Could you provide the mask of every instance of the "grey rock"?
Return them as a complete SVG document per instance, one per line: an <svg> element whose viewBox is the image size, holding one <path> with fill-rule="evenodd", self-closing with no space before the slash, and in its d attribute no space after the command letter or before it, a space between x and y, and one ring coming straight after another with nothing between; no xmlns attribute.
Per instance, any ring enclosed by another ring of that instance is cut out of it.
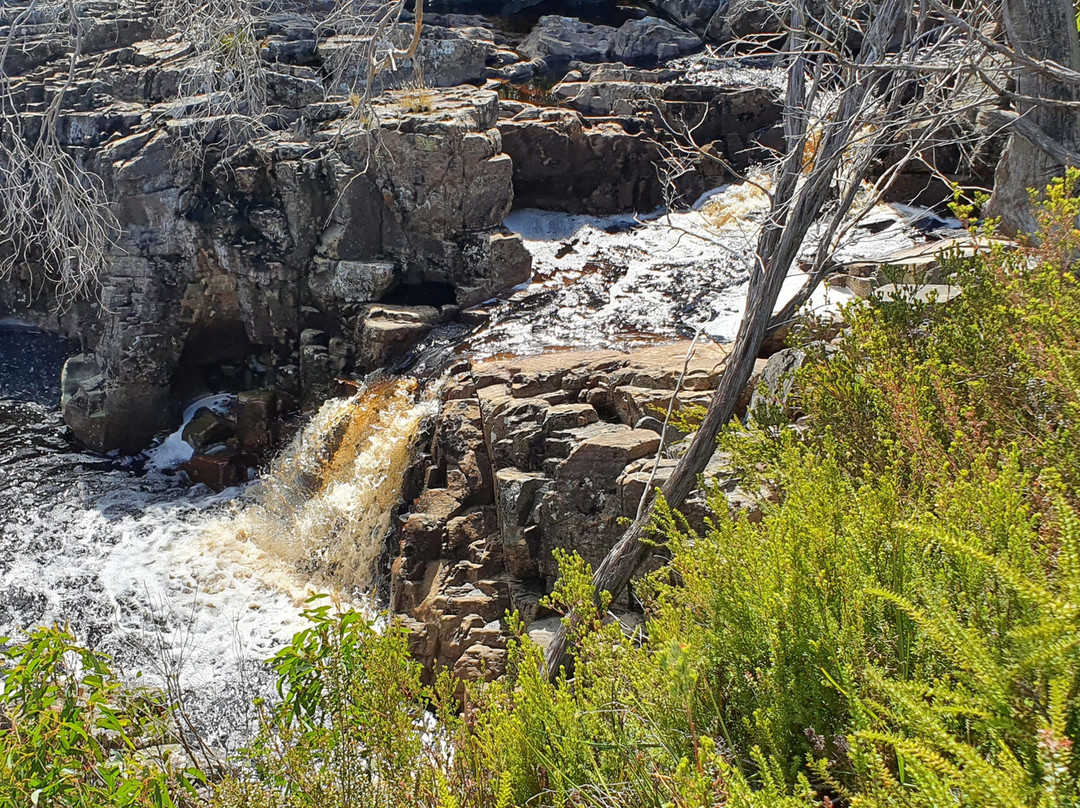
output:
<svg viewBox="0 0 1080 808"><path fill-rule="evenodd" d="M611 42L611 55L615 60L630 63L646 63L666 61L697 50L703 45L700 38L655 17L646 17L639 20L628 21L616 30Z"/></svg>
<svg viewBox="0 0 1080 808"><path fill-rule="evenodd" d="M93 387L98 383L95 377L101 376L102 370L94 355L81 354L68 358L63 365L61 377L61 400L60 405L62 409L66 408L81 386Z"/></svg>
<svg viewBox="0 0 1080 808"><path fill-rule="evenodd" d="M358 362L363 369L372 370L403 354L424 336L439 319L439 312L435 308L378 305L368 307L357 337Z"/></svg>
<svg viewBox="0 0 1080 808"><path fill-rule="evenodd" d="M385 70L378 75L375 90L404 87L419 81L416 68L418 62L426 87L452 87L463 84L483 82L488 54L495 49L490 33L480 27L464 30L424 25L416 59L401 60L396 69ZM319 42L316 53L339 84L338 90L347 93L363 87L367 78L365 62L359 55L366 43L349 36L331 36ZM413 33L413 25L406 23L396 25L389 38L401 50L408 45Z"/></svg>
<svg viewBox="0 0 1080 808"><path fill-rule="evenodd" d="M550 66L565 65L572 61L606 61L609 57L616 29L609 26L599 26L583 22L575 18L556 15L548 15L540 18L537 25L518 46L519 52L531 59L542 60Z"/></svg>
<svg viewBox="0 0 1080 808"><path fill-rule="evenodd" d="M78 74L58 119L58 136L101 179L123 229L101 276L100 306L81 302L64 321L63 330L80 336L97 365L81 371L72 363L64 397L65 417L79 441L101 451L142 449L158 430L177 424L171 386L198 386L204 374L229 378L239 388L271 386L311 402L331 388L334 378L390 356L427 327L369 324L369 351L353 351L360 307L380 299L398 282L446 284L458 305L471 305L528 279L532 261L520 239L500 226L513 200L512 164L501 148L496 94L471 88L435 90L430 109L413 109L404 90L376 98L380 159L373 159L375 137L361 132L342 139L340 127L350 108L344 99L324 100L324 86L335 70L311 45L315 24L302 14L278 16L268 22L265 54L271 62L268 91L278 129L222 158L212 149L198 171L178 154L180 137L192 135L209 144L238 121L234 115L199 121L192 117L206 99L177 97L194 64L192 48L182 43L156 41L126 23L119 4L106 0L93 6L96 27L79 70L94 68L93 76ZM443 28L434 30L420 58L434 83L481 80L490 43ZM4 71L18 70L20 112L32 129L47 86L68 69L59 49L30 47ZM30 298L32 278L17 275L0 294L0 313L24 316L18 302ZM43 327L56 329L47 293L31 314ZM311 326L326 333L317 344L300 337Z"/></svg>
<svg viewBox="0 0 1080 808"><path fill-rule="evenodd" d="M196 411L191 419L184 428L182 435L183 440L196 450L205 448L215 443L224 442L235 433L235 423L230 419L206 407L201 407Z"/></svg>
<svg viewBox="0 0 1080 808"><path fill-rule="evenodd" d="M308 279L308 286L314 299L327 308L340 303L359 303L377 301L398 283L398 275L394 263L389 261L334 261L317 257L313 262L311 274Z"/></svg>
<svg viewBox="0 0 1080 808"><path fill-rule="evenodd" d="M655 17L627 21L620 28L586 23L571 17L551 15L541 17L536 27L520 44L518 50L530 59L541 60L553 70L573 62L601 62L612 60L634 63L653 63L670 59L699 49L702 43L699 37L676 27Z"/></svg>
<svg viewBox="0 0 1080 808"><path fill-rule="evenodd" d="M797 348L785 348L769 358L750 402L748 412L758 419L767 421L786 411L788 397L794 382L794 377L806 358L805 352Z"/></svg>

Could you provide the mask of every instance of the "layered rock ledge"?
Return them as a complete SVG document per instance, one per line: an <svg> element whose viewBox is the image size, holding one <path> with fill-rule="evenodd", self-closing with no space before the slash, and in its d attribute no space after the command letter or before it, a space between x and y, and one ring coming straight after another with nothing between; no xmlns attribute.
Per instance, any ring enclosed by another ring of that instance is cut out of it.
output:
<svg viewBox="0 0 1080 808"><path fill-rule="evenodd" d="M623 518L633 518L647 485L662 485L676 462L667 451L658 455L663 418L685 366L687 342L624 353L610 351L564 352L517 360L460 364L442 389L440 411L425 452L415 460L420 484L403 519L392 562L391 607L412 631L413 651L431 670L446 667L467 678L496 675L502 668L506 610L517 610L528 625L538 618L539 599L551 589L558 574L551 552L557 548L574 550L595 567L621 534ZM726 351L716 344L697 345L674 403L675 412L691 404L706 404L722 373ZM733 507L753 507L730 480L726 485ZM718 455L708 469L712 477L723 477L723 457ZM669 445L683 437L669 426ZM687 509L702 515L700 500Z"/></svg>
<svg viewBox="0 0 1080 808"><path fill-rule="evenodd" d="M369 371L408 346L434 323L530 277L531 260L520 240L500 226L513 201L511 159L502 152L497 95L470 86L442 91L418 108L406 91L377 96L366 121L352 121L349 101L324 101L323 76L312 65L277 62L270 87L280 126L223 155L208 140L204 159L188 160L190 130L208 123L191 117L199 100L176 98L195 57L180 43L153 40L137 20L102 18L98 25L108 34L89 39L101 66L65 94L58 129L62 145L78 155L85 168L101 178L123 229L108 257L98 297L57 318L47 295L35 299L31 267L3 288L3 310L35 317L40 324L80 339L86 352L67 366L64 417L78 439L98 451L141 449L154 434L176 420L175 400L225 382L237 389L270 387L295 398L318 398L336 375ZM41 53L27 55L14 86L14 98L29 122L40 116L67 63L51 56L44 42ZM292 34L269 38L268 45L302 41ZM282 56L301 63L303 54L279 47ZM301 339L311 329L325 336Z"/></svg>

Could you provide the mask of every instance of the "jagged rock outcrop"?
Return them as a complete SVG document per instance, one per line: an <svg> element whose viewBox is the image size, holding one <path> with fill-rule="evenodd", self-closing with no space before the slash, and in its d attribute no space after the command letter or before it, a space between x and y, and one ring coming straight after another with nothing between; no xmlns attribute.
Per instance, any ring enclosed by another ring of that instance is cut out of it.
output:
<svg viewBox="0 0 1080 808"><path fill-rule="evenodd" d="M567 108L554 108L504 100L499 127L505 149L514 163L515 205L593 214L652 210L665 201L663 130L689 122L705 151L719 159L699 155L685 173L671 172L675 192L690 203L705 191L730 179L727 167L743 168L763 158L763 144L774 140L781 109L776 91L766 87L699 85L680 81L682 73L670 70L644 70L610 65L582 66L552 90Z"/></svg>
<svg viewBox="0 0 1080 808"><path fill-rule="evenodd" d="M126 230L118 247L127 255L112 262L103 285L100 339L94 349L103 382L73 395L65 416L80 438L99 449L137 448L166 423L146 419L142 411L164 412L176 376L198 374L208 367L256 362L269 369L299 366L300 389L287 390L295 396L318 396L336 374L374 369L391 354L367 337L377 330L385 342L400 344L423 334L401 318L368 325L371 306L403 284L445 290L449 305L468 306L529 278L530 260L520 241L499 228L512 200L512 167L500 148L496 96L481 90L443 91L429 111L410 112L394 94L376 103L381 128L374 134L353 133L345 150L332 144L339 134L331 121L302 141L266 138L214 167L195 198L198 177L178 176L166 134L120 134L100 149L101 170L123 203ZM315 326L344 341L338 348L298 344L301 332ZM416 316L428 324L444 315L423 310ZM276 378L253 379L244 386L278 385ZM102 419L100 429L83 428L83 420ZM378 149L384 149L393 159L379 160ZM387 322L397 323L396 334L388 334Z"/></svg>
<svg viewBox="0 0 1080 808"><path fill-rule="evenodd" d="M318 398L336 375L375 368L439 320L529 278L531 260L520 240L500 226L512 202L512 165L501 147L496 94L466 86L417 97L410 89L378 95L366 119L353 118L349 100L327 100L324 84L340 75L327 61L336 52L334 36L316 45L311 18L270 19L263 44L271 115L242 147L221 152L214 135L238 121L197 118L199 99L177 98L196 57L182 42L156 40L134 6L103 2L82 44L87 56L61 106L57 130L60 143L101 179L122 229L107 261L98 297L57 318L46 293L26 310L35 274L30 266L3 287L3 311L36 318L41 325L78 337L86 349L65 377L64 417L80 440L99 451L140 449L176 416L176 395L210 387L276 388L292 396ZM34 128L68 66L61 49L45 33L3 66L12 74L13 99L26 125ZM440 28L424 42L433 64L424 77L433 85L479 78L486 57L457 58L478 43ZM435 304L393 317L371 304L391 302L402 287L409 304ZM301 334L308 329L323 331L327 338L301 344ZM192 158L191 132L203 138Z"/></svg>
<svg viewBox="0 0 1080 808"><path fill-rule="evenodd" d="M426 470L423 489L403 518L391 580L391 607L412 631L414 653L432 670L444 666L472 677L497 675L504 660L506 609L518 610L527 624L537 618L539 601L558 577L551 552L556 548L572 549L596 566L621 533L621 518L633 518L647 484L661 485L677 462L665 454L653 475L664 414L682 371L688 344L682 343L626 353L603 351L554 354L512 361L460 365L446 383L429 451L416 462ZM707 403L723 369L725 350L712 344L696 347L675 407ZM746 499L729 483L733 505L750 507ZM723 457L717 456L708 473L723 477ZM688 506L691 518L702 515L699 501Z"/></svg>

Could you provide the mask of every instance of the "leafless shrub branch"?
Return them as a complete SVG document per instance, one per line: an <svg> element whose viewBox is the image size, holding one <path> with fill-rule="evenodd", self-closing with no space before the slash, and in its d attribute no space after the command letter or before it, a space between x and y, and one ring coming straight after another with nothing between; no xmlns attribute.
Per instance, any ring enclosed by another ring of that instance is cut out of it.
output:
<svg viewBox="0 0 1080 808"><path fill-rule="evenodd" d="M5 30L0 19L0 279L7 280L18 270L27 274L33 293L50 292L57 310L64 310L80 298L97 293L97 280L120 229L112 212L100 177L85 168L60 141L58 126L65 99L74 82L76 65L82 54L83 21L73 0L56 3L32 1L12 13ZM14 53L51 37L62 40L69 64L58 86L51 88L43 111L28 112L25 105L26 83L7 73Z"/></svg>

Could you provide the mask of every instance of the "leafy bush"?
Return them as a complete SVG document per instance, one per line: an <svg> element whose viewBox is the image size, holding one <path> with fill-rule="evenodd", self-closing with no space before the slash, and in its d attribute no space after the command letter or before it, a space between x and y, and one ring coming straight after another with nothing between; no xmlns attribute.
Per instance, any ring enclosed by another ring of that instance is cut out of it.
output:
<svg viewBox="0 0 1080 808"><path fill-rule="evenodd" d="M1053 181L1035 212L1041 229L1037 247L1016 249L991 241L972 262L946 259L964 293L947 305L893 301L849 308L846 319L849 332L831 361L811 364L803 377L801 407L812 416L817 437L830 436L849 471L863 466L875 475L894 465L932 488L940 480L955 476L984 456L997 463L1005 452L1018 451L1025 466L1055 465L1074 490L1080 468L1078 423L1080 384L1080 293L1073 267L1080 244L1080 232L1074 226L1080 207L1074 194L1080 173L1071 170L1065 178Z"/></svg>
<svg viewBox="0 0 1080 808"><path fill-rule="evenodd" d="M0 648L0 805L48 808L89 808L99 806L171 808L197 797L196 787L201 776L195 771L177 772L139 749L164 742L168 728L167 706L152 691L128 687L113 673L106 657L78 646L70 633L56 627L35 630L22 642Z"/></svg>
<svg viewBox="0 0 1080 808"><path fill-rule="evenodd" d="M311 607L304 615L313 623L271 660L278 675L280 700L272 706L263 705L263 727L248 753L254 770L249 775L231 778L219 789L218 800L221 805L264 806L286 805L307 808L410 805L418 792L429 786L430 771L419 765L423 747L423 690L420 680L420 665L410 658L402 630L391 627L381 634L359 613L333 611L328 604Z"/></svg>

